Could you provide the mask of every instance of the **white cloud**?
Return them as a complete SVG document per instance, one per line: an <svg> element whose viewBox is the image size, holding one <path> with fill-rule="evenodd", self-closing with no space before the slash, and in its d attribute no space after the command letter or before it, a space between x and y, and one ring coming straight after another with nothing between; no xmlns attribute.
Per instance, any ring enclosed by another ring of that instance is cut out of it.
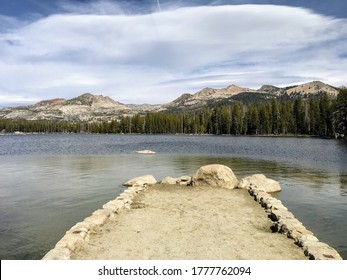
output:
<svg viewBox="0 0 347 280"><path fill-rule="evenodd" d="M40 101L40 99L36 99L22 92L23 93L12 92L6 88L2 86L0 86L0 104L5 104L3 105L9 106L25 104L31 104Z"/></svg>
<svg viewBox="0 0 347 280"><path fill-rule="evenodd" d="M5 31L0 31L0 52L2 56L0 64L0 83L17 96L24 92L31 99L45 99L59 97L71 98L85 92L107 95L121 102L146 103L168 102L184 92L194 92L205 86L224 87L232 83L250 87L259 87L262 83L282 85L312 80L321 80L337 86L347 83L347 59L344 55L347 38L347 20L335 19L315 14L308 10L283 6L258 5L189 7L173 9L158 13L130 15L118 6L105 1L76 6L66 5L62 8L70 13L52 15L29 24ZM0 100L11 102L11 95L0 89Z"/></svg>

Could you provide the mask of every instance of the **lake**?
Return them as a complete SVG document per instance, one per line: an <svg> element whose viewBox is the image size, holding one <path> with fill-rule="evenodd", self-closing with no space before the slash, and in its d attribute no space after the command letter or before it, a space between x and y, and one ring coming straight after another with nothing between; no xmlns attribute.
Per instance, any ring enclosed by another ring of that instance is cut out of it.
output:
<svg viewBox="0 0 347 280"><path fill-rule="evenodd" d="M321 240L334 247L347 260L347 142L328 139L283 137L190 136L186 135L113 135L52 134L48 135L0 135L0 259L40 259L51 249L67 230L123 191L122 182L140 175L151 174L159 180L167 176L191 175L202 165L214 163L224 164L230 167L238 178L257 173L261 173L280 182L282 189L279 198L297 218ZM156 155L139 155L134 151L146 149L157 151Z"/></svg>

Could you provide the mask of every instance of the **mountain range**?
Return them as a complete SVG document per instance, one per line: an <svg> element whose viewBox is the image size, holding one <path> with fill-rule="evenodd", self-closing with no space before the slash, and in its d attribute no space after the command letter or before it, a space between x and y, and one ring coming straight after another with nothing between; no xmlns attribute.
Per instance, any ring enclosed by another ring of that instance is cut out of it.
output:
<svg viewBox="0 0 347 280"><path fill-rule="evenodd" d="M156 105L146 104L139 105L133 104L124 104L116 101L107 96L95 95L88 93L83 94L75 98L66 100L61 98L41 101L33 105L13 107L9 107L0 109L0 118L11 119L42 120L88 121L101 121L118 119L123 115L132 115L138 113L143 114L147 112L174 112L188 110L196 110L205 106L213 106L230 102L241 102L245 104L262 102L271 99L289 99L297 97L308 98L321 95L325 93L332 97L337 97L339 90L334 87L319 81L314 81L307 83L283 88L270 85L265 85L256 90L232 85L221 89L205 88L193 94L186 93L169 103Z"/></svg>

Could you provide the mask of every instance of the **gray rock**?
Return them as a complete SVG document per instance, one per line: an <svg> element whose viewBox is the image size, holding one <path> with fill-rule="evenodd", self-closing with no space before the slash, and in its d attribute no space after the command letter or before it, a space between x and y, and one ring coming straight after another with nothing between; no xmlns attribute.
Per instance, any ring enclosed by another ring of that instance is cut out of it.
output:
<svg viewBox="0 0 347 280"><path fill-rule="evenodd" d="M168 177L164 177L166 178L162 179L161 183L163 184L176 185L178 180L179 180L178 178Z"/></svg>
<svg viewBox="0 0 347 280"><path fill-rule="evenodd" d="M313 237L313 232L309 231L305 226L301 225L302 226L298 225L300 226L295 227L292 231L287 234L287 236L293 239L297 242L299 239L300 238L305 235L312 235Z"/></svg>
<svg viewBox="0 0 347 280"><path fill-rule="evenodd" d="M297 243L300 247L304 247L305 246L307 242L317 242L319 241L317 237L313 235L308 234L305 234L301 235L298 239Z"/></svg>
<svg viewBox="0 0 347 280"><path fill-rule="evenodd" d="M265 175L261 174L254 174L254 175L243 178L241 180L238 185L238 188L248 188L252 187L255 191L264 191L268 193L277 192L281 191L281 188L278 182L274 180L267 178Z"/></svg>
<svg viewBox="0 0 347 280"><path fill-rule="evenodd" d="M266 192L262 191L257 192L259 193L253 193L254 198L255 196L256 201L261 203L261 202L270 197L272 196Z"/></svg>
<svg viewBox="0 0 347 280"><path fill-rule="evenodd" d="M192 177L188 176L180 176L182 177L178 178L179 185L187 186L191 186L192 184Z"/></svg>
<svg viewBox="0 0 347 280"><path fill-rule="evenodd" d="M68 248L58 247L60 248L55 248L49 251L42 259L43 260L70 260L71 254L69 249Z"/></svg>
<svg viewBox="0 0 347 280"><path fill-rule="evenodd" d="M152 185L157 183L157 180L153 177L155 176L149 175L145 175L143 176L137 177L127 181L128 182L123 183L123 185L129 187L127 186L142 185Z"/></svg>
<svg viewBox="0 0 347 280"><path fill-rule="evenodd" d="M127 190L129 189L125 190L122 194L119 195L127 196L131 198L132 199L136 196L136 192L133 190Z"/></svg>
<svg viewBox="0 0 347 280"><path fill-rule="evenodd" d="M128 190L132 190L133 192L138 193L144 190L144 187L139 185L140 186L133 185L135 186L129 187L128 186Z"/></svg>
<svg viewBox="0 0 347 280"><path fill-rule="evenodd" d="M60 239L56 245L55 249L67 248L68 249L72 252L73 252L78 248L82 246L83 243L84 245L84 238L77 234L66 234L61 240Z"/></svg>
<svg viewBox="0 0 347 280"><path fill-rule="evenodd" d="M223 165L217 164L212 164L210 165L202 166L196 171L192 177L192 184L196 186L200 186L207 185L217 187L221 187L231 189L237 188L238 181L232 170L228 167Z"/></svg>
<svg viewBox="0 0 347 280"><path fill-rule="evenodd" d="M269 215L270 219L273 221L279 221L280 219L284 220L285 219L294 219L294 215L290 212L286 210L282 209L272 209L270 214Z"/></svg>
<svg viewBox="0 0 347 280"><path fill-rule="evenodd" d="M87 233L88 233L88 230L89 232L91 226L90 223L84 222L79 222L68 231L67 232L67 233L78 234L82 232Z"/></svg>
<svg viewBox="0 0 347 280"><path fill-rule="evenodd" d="M250 185L248 181L244 178L242 178L238 183L237 188L240 189L247 189L249 186Z"/></svg>
<svg viewBox="0 0 347 280"><path fill-rule="evenodd" d="M309 257L309 259L318 260L342 260L341 256L339 255L337 251L325 243L317 241L306 241L304 247L303 247L305 255Z"/></svg>
<svg viewBox="0 0 347 280"><path fill-rule="evenodd" d="M100 226L104 225L110 216L110 212L106 209L100 209L93 212L93 215L88 217L84 219L84 222L87 222L91 224L92 225Z"/></svg>
<svg viewBox="0 0 347 280"><path fill-rule="evenodd" d="M190 182L191 180L191 176L182 176L178 179L182 182Z"/></svg>
<svg viewBox="0 0 347 280"><path fill-rule="evenodd" d="M112 200L114 201L109 201L109 202L103 205L104 210L105 209L108 209L115 213L116 212L123 208L124 206L124 201L118 200Z"/></svg>

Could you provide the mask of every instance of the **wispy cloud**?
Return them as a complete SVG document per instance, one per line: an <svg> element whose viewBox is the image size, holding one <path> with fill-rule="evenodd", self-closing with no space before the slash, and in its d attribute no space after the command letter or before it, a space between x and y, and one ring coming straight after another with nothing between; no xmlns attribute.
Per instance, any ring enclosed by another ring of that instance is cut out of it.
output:
<svg viewBox="0 0 347 280"><path fill-rule="evenodd" d="M4 16L5 15L0 15L0 32L7 32L16 28L20 28L21 26L25 24L18 20L12 17Z"/></svg>
<svg viewBox="0 0 347 280"><path fill-rule="evenodd" d="M122 6L116 2L114 2L103 0L104 1L92 2L73 2L65 1L61 2L60 8L65 12L69 13L82 14L95 14L102 15L121 14L125 13L126 9L124 7L125 1Z"/></svg>
<svg viewBox="0 0 347 280"><path fill-rule="evenodd" d="M61 8L63 12L26 24L7 18L0 17L0 21L7 21L11 28L0 31L0 82L7 90L0 88L0 101L12 102L13 93L31 100L61 97L70 98L85 92L107 95L119 101L139 103L143 102L156 103L170 101L183 92L193 92L205 86L224 87L232 83L250 87L260 87L262 83L281 85L307 81L314 79L321 80L337 86L347 83L347 61L345 49L347 41L347 20L322 16L301 8L267 5L213 6L178 8L148 14L130 14L131 9L103 1L80 5L64 4Z"/></svg>

